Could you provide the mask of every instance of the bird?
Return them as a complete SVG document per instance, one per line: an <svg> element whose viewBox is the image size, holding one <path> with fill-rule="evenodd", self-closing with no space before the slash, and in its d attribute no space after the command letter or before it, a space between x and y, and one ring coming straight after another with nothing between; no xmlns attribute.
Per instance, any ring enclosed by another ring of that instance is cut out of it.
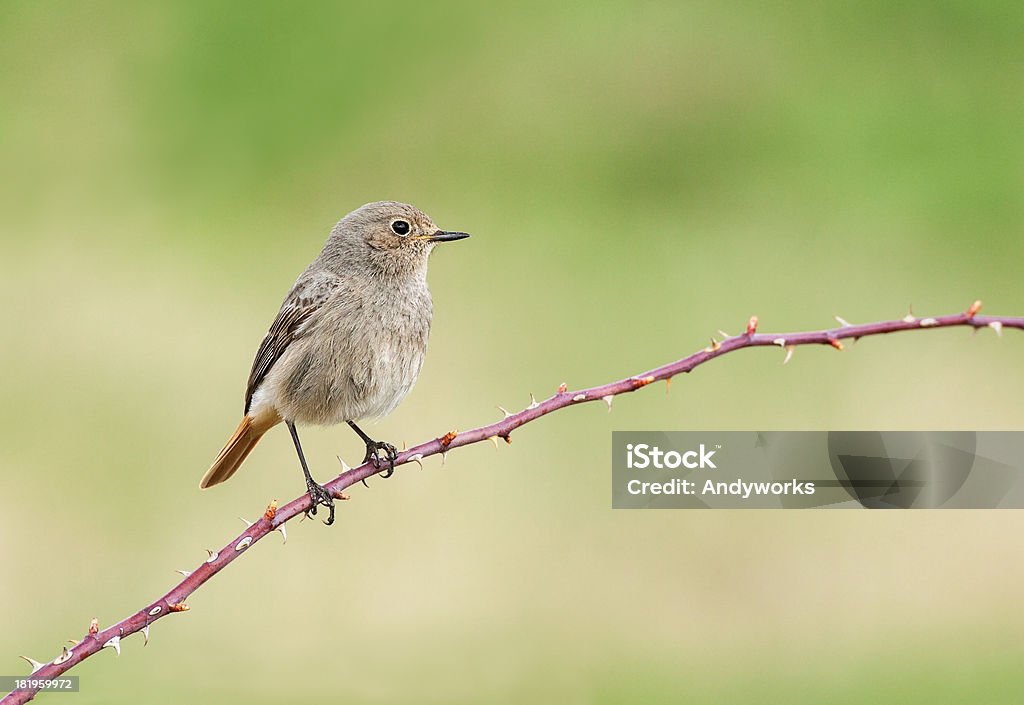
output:
<svg viewBox="0 0 1024 705"><path fill-rule="evenodd" d="M333 228L321 252L294 282L257 351L247 380L243 418L202 479L199 487L206 489L230 479L265 433L282 422L288 427L302 469L311 503L307 515L316 515L318 505L329 509L328 526L334 522L334 502L331 493L313 479L303 452L296 425L349 425L366 446L364 461L391 476L398 453L393 444L371 439L356 423L362 420L382 417L393 411L414 387L424 361L432 319L432 299L427 283L428 257L436 245L470 237L466 232L440 230L426 214L410 204L393 201L367 203L343 217Z"/></svg>

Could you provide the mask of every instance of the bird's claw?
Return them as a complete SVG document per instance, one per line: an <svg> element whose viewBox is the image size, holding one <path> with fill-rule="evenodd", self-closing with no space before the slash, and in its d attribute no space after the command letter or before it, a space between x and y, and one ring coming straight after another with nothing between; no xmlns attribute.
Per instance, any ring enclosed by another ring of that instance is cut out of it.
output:
<svg viewBox="0 0 1024 705"><path fill-rule="evenodd" d="M395 446L389 443L381 441L371 441L366 443L366 454L362 462L370 462L376 470L380 470L386 462L388 469L380 476L387 479L394 473L394 463L398 456L398 452ZM379 453L379 451L384 451L384 458Z"/></svg>
<svg viewBox="0 0 1024 705"><path fill-rule="evenodd" d="M318 506L326 506L329 510L329 517L323 522L327 525L333 524L335 512L335 505L333 496L326 488L312 481L307 481L307 488L311 501L311 506L306 512L306 517L311 517L316 515Z"/></svg>

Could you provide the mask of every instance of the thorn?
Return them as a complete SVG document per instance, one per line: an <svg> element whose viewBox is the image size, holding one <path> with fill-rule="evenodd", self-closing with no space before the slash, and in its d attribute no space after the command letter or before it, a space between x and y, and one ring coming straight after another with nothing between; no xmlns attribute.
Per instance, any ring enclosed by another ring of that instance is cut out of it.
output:
<svg viewBox="0 0 1024 705"><path fill-rule="evenodd" d="M1003 325L1002 321L993 321L988 324L988 327L992 328L996 332L997 337L1001 337Z"/></svg>
<svg viewBox="0 0 1024 705"><path fill-rule="evenodd" d="M783 348L787 347L786 346L786 342L784 338L777 338L772 341L773 345L778 345Z"/></svg>
<svg viewBox="0 0 1024 705"><path fill-rule="evenodd" d="M176 570L175 572L179 573L180 574L185 578L189 577L192 573L192 571L182 570Z"/></svg>
<svg viewBox="0 0 1024 705"><path fill-rule="evenodd" d="M109 647L114 649L117 656L120 656L120 641L121 637L119 635L115 635L105 642L102 648L107 648Z"/></svg>
<svg viewBox="0 0 1024 705"><path fill-rule="evenodd" d="M440 444L443 449L447 449L451 442L456 438L457 434L457 430L453 430L448 432L442 436L439 440Z"/></svg>
<svg viewBox="0 0 1024 705"><path fill-rule="evenodd" d="M73 656L74 652L70 650L66 647L62 647L62 654L53 661L53 665L59 665L69 660Z"/></svg>
<svg viewBox="0 0 1024 705"><path fill-rule="evenodd" d="M174 613L187 611L190 609L188 605L183 602L172 604L169 607L170 612Z"/></svg>
<svg viewBox="0 0 1024 705"><path fill-rule="evenodd" d="M286 531L285 524L282 523L275 531L279 531L282 535L283 539L283 544L287 544L287 535Z"/></svg>
<svg viewBox="0 0 1024 705"><path fill-rule="evenodd" d="M500 411L501 411L505 419L509 418L510 417L514 415L503 407L499 405L499 406L495 407Z"/></svg>
<svg viewBox="0 0 1024 705"><path fill-rule="evenodd" d="M414 454L408 458L408 462L415 462L419 467L422 471L424 469L423 462L422 464L423 454Z"/></svg>
<svg viewBox="0 0 1024 705"><path fill-rule="evenodd" d="M28 662L32 669L31 673L34 673L46 665L35 660L29 657L23 655L19 657L27 662Z"/></svg>
<svg viewBox="0 0 1024 705"><path fill-rule="evenodd" d="M733 336L724 331L720 329L717 330L718 334L724 338L722 339L727 339Z"/></svg>
<svg viewBox="0 0 1024 705"><path fill-rule="evenodd" d="M502 436L501 437L506 443L507 445L511 445L512 441L511 440L510 433Z"/></svg>
<svg viewBox="0 0 1024 705"><path fill-rule="evenodd" d="M74 647L80 644L80 641L75 639L68 639L67 642L69 644L73 647Z"/></svg>
<svg viewBox="0 0 1024 705"><path fill-rule="evenodd" d="M907 323L915 323L916 319L913 314L912 303L908 308L908 312L906 316L902 320Z"/></svg>
<svg viewBox="0 0 1024 705"><path fill-rule="evenodd" d="M254 523L244 518L245 517L238 516L239 520L246 524L247 528L251 527L255 524Z"/></svg>
<svg viewBox="0 0 1024 705"><path fill-rule="evenodd" d="M671 387L672 379L671 377L667 377L665 381L665 388L666 394L667 396L669 392Z"/></svg>
<svg viewBox="0 0 1024 705"><path fill-rule="evenodd" d="M235 545L234 550L237 552L241 551L248 547L252 542L252 536L245 536Z"/></svg>
<svg viewBox="0 0 1024 705"><path fill-rule="evenodd" d="M749 336L755 334L757 330L759 320L757 315L752 315L749 320L747 325L746 334Z"/></svg>
<svg viewBox="0 0 1024 705"><path fill-rule="evenodd" d="M447 451L442 451L441 454L441 463L443 467L446 463Z"/></svg>
<svg viewBox="0 0 1024 705"><path fill-rule="evenodd" d="M352 469L347 465L347 464L340 456L336 456L341 466L342 470L342 472L347 472Z"/></svg>
<svg viewBox="0 0 1024 705"><path fill-rule="evenodd" d="M586 394L582 393L573 396L572 401L576 402L585 400L586 398Z"/></svg>
<svg viewBox="0 0 1024 705"><path fill-rule="evenodd" d="M602 400L606 402L608 408L609 414L611 411L614 398L614 395L607 395L602 397Z"/></svg>
<svg viewBox="0 0 1024 705"><path fill-rule="evenodd" d="M788 364L792 357L796 346L791 345L785 347L785 351L786 351L784 359L783 364L784 365Z"/></svg>
<svg viewBox="0 0 1024 705"><path fill-rule="evenodd" d="M559 385L558 389L558 393L565 393L567 390L567 384L564 382Z"/></svg>
<svg viewBox="0 0 1024 705"><path fill-rule="evenodd" d="M360 481L368 490L370 487L367 482L365 478L362 478Z"/></svg>
<svg viewBox="0 0 1024 705"><path fill-rule="evenodd" d="M499 448L498 443L497 436L490 436L488 439L493 445L496 450Z"/></svg>
<svg viewBox="0 0 1024 705"><path fill-rule="evenodd" d="M966 312L966 317L971 320L980 310L982 306L982 300L975 300Z"/></svg>
<svg viewBox="0 0 1024 705"><path fill-rule="evenodd" d="M829 339L829 344L836 349L840 351L844 350L844 346L840 340L833 338Z"/></svg>
<svg viewBox="0 0 1024 705"><path fill-rule="evenodd" d="M144 646L148 645L150 630L150 625L146 624L141 630L144 637Z"/></svg>
<svg viewBox="0 0 1024 705"><path fill-rule="evenodd" d="M721 348L721 344L712 336L710 346L704 349L705 352L715 352Z"/></svg>
<svg viewBox="0 0 1024 705"><path fill-rule="evenodd" d="M93 617L91 621L88 630L88 635L96 635L99 631L99 627L98 618Z"/></svg>
<svg viewBox="0 0 1024 705"><path fill-rule="evenodd" d="M219 552L216 552L209 549L205 549L209 555L208 560L207 558L206 563L212 563L217 560L219 556Z"/></svg>
<svg viewBox="0 0 1024 705"><path fill-rule="evenodd" d="M276 515L277 507L277 500L273 499L268 505L263 516L266 520L270 521L274 519Z"/></svg>
<svg viewBox="0 0 1024 705"><path fill-rule="evenodd" d="M922 327L932 327L938 325L938 321L934 318L925 318L920 320L919 325Z"/></svg>
<svg viewBox="0 0 1024 705"><path fill-rule="evenodd" d="M533 393L531 391L530 396L531 402L527 409L531 410L537 408L539 405L538 401L535 398Z"/></svg>
<svg viewBox="0 0 1024 705"><path fill-rule="evenodd" d="M835 314L834 318L841 326L846 327L851 327L851 324L843 318Z"/></svg>

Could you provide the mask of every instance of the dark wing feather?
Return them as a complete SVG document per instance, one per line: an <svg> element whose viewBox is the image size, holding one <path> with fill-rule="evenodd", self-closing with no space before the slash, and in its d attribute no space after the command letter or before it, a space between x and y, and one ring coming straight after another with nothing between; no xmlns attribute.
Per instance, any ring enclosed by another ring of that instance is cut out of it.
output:
<svg viewBox="0 0 1024 705"><path fill-rule="evenodd" d="M277 361L285 351L290 343L301 335L302 326L314 316L338 285L338 281L335 277L322 275L303 282L298 282L289 294L257 351L248 380L245 401L245 414L249 413L253 395Z"/></svg>

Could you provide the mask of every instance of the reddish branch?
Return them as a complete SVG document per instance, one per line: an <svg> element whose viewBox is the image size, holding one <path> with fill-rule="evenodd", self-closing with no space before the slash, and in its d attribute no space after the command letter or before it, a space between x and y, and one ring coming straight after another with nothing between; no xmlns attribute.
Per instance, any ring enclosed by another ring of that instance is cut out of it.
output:
<svg viewBox="0 0 1024 705"><path fill-rule="evenodd" d="M672 363L608 384L569 392L564 383L553 396L541 402L532 401L527 408L517 413L503 411L505 417L498 422L463 432L452 432L399 453L395 465L404 464L485 440L503 439L509 443L512 431L540 417L565 407L601 400L610 405L614 397L691 370L715 358L743 348L778 346L786 351L786 360L794 347L806 345L828 345L842 351L844 340L903 331L964 326L976 329L990 327L999 335L1005 327L1024 330L1024 317L977 316L981 302L976 302L966 312L944 316L918 319L910 315L901 319L852 326L837 318L843 325L832 329L782 334L757 333L757 317L751 318L744 333L717 341L713 339L709 347ZM310 506L309 495L304 495L279 508L273 502L262 517L190 573L167 593L129 617L103 630L94 621L85 636L56 659L42 664L33 663L34 672L29 678L43 680L58 677L106 646L119 650L121 639L142 630L148 643L149 625L169 614L187 610L185 600L201 586L259 541L278 529L284 533L284 524L305 512ZM344 489L375 474L379 471L368 463L352 469L347 469L325 486L341 499ZM0 701L0 705L14 705L32 700L37 688L13 691Z"/></svg>

